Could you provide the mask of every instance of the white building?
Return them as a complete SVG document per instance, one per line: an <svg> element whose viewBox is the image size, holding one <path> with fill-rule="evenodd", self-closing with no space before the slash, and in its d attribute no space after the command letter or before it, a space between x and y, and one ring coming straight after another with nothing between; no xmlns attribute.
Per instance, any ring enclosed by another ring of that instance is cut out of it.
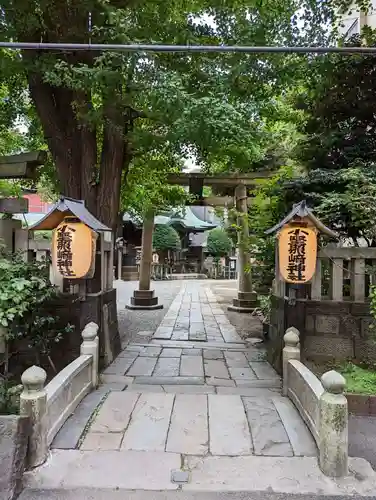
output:
<svg viewBox="0 0 376 500"><path fill-rule="evenodd" d="M368 12L360 11L358 7L355 5L350 9L347 14L343 15L342 20L342 25L340 31L348 38L356 34L360 34L363 27L367 25L376 30L376 0L371 0L370 2L371 6Z"/></svg>

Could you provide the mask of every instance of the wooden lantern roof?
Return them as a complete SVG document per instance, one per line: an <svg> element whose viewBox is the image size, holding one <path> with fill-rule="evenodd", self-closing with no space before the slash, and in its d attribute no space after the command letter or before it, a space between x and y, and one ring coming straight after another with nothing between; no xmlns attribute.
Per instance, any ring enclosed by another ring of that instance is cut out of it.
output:
<svg viewBox="0 0 376 500"><path fill-rule="evenodd" d="M337 239L338 237L337 233L336 233L326 226L314 215L312 211L307 205L306 200L304 200L299 203L294 205L289 214L279 223L270 229L265 232L265 234L269 235L274 233L280 230L284 226L290 222L296 221L296 219L308 219L319 231L321 233L331 238Z"/></svg>
<svg viewBox="0 0 376 500"><path fill-rule="evenodd" d="M28 228L31 230L53 230L62 222L65 217L70 216L76 217L82 222L94 231L99 232L111 231L111 229L102 223L91 214L85 206L85 202L82 200L78 200L66 197L62 197L40 221Z"/></svg>

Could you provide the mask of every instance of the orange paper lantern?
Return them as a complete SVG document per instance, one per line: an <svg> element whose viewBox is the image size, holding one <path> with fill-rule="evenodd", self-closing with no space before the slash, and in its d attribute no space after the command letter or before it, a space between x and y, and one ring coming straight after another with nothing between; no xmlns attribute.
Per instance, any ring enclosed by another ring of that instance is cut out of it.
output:
<svg viewBox="0 0 376 500"><path fill-rule="evenodd" d="M314 275L316 267L317 251L317 236L315 228L296 225L295 224L283 227L278 236L279 263L280 273L283 280L289 283L301 284L310 281Z"/></svg>
<svg viewBox="0 0 376 500"><path fill-rule="evenodd" d="M57 227L54 231L53 235L52 254L52 262L57 271L65 278L69 279L92 278L95 270L95 262L96 242L97 234L93 231L76 217L66 217Z"/></svg>

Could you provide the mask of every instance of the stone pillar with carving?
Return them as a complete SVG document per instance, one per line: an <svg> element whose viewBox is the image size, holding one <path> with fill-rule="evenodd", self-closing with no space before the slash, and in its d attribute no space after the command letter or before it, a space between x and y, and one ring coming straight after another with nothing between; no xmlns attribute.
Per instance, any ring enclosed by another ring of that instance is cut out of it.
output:
<svg viewBox="0 0 376 500"><path fill-rule="evenodd" d="M243 312L247 313L252 312L258 306L257 297L257 293L253 291L251 267L250 257L248 248L249 232L248 218L247 191L246 185L240 183L235 190L236 209L238 213L238 224L239 228L238 237L238 297L233 300L233 305L228 308L230 311Z"/></svg>
<svg viewBox="0 0 376 500"><path fill-rule="evenodd" d="M29 418L30 426L29 445L27 455L27 465L31 468L38 466L44 463L47 458L48 453L47 434L47 394L44 386L47 376L46 372L40 367L36 366L32 366L22 373L21 379L23 386L23 391L20 396L20 415Z"/></svg>
<svg viewBox="0 0 376 500"><path fill-rule="evenodd" d="M318 431L319 441L319 464L322 471L325 475L332 477L345 477L348 473L348 408L347 399L345 395L346 380L341 374L333 370L323 374L321 380L324 390L320 398L319 405L319 427Z"/></svg>
<svg viewBox="0 0 376 500"><path fill-rule="evenodd" d="M147 310L164 308L162 304L158 304L158 298L154 294L154 290L150 290L151 278L151 274L153 242L154 218L154 210L150 210L145 216L143 224L141 258L139 280L139 289L134 291L131 301L126 307L129 309L143 309Z"/></svg>

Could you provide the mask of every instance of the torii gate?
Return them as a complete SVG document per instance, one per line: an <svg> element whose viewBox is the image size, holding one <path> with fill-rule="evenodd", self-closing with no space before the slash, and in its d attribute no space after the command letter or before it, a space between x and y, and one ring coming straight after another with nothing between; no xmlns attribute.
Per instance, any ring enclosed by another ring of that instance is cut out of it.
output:
<svg viewBox="0 0 376 500"><path fill-rule="evenodd" d="M248 313L253 311L257 304L257 294L253 291L250 257L248 250L249 227L248 226L248 206L253 201L247 197L247 187L257 185L260 180L270 177L271 171L259 171L252 173L246 173L220 174L214 175L203 173L189 173L171 174L168 178L168 183L184 186L189 186L189 192L197 197L197 201L191 204L230 207L235 205L238 213L238 223L240 230L238 233L238 249L239 257L238 262L239 266L238 275L238 297L233 299L233 305L229 306L229 310ZM216 188L227 194L224 196L217 196L203 197L203 186L208 186Z"/></svg>
<svg viewBox="0 0 376 500"><path fill-rule="evenodd" d="M0 179L33 179L36 173L36 169L46 161L47 155L46 151L32 151L14 155L0 156ZM0 238L11 253L15 250L16 244L24 243L23 239L27 237L27 232L16 231L22 227L22 221L11 219L1 219L0 224ZM0 214L7 214L28 213L28 200L24 198L10 197L6 198L0 197Z"/></svg>

